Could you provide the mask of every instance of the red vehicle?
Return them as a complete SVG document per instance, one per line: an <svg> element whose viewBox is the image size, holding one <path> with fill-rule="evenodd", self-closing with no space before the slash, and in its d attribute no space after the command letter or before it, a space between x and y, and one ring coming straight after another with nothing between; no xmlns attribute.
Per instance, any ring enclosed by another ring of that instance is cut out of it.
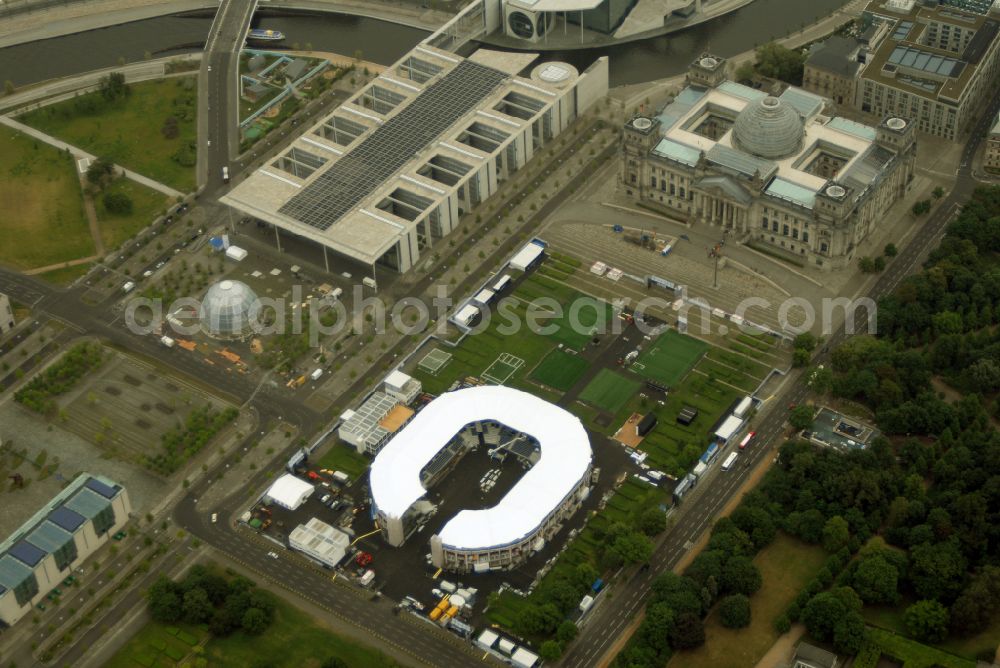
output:
<svg viewBox="0 0 1000 668"><path fill-rule="evenodd" d="M750 432L745 436L739 444L739 449L742 450L746 449L752 442L755 437L756 432Z"/></svg>
<svg viewBox="0 0 1000 668"><path fill-rule="evenodd" d="M360 567L367 567L373 560L373 556L369 553L361 551L355 556L355 560L356 564Z"/></svg>
<svg viewBox="0 0 1000 668"><path fill-rule="evenodd" d="M317 480L321 477L314 471L310 471L307 473L307 477L311 480Z"/></svg>

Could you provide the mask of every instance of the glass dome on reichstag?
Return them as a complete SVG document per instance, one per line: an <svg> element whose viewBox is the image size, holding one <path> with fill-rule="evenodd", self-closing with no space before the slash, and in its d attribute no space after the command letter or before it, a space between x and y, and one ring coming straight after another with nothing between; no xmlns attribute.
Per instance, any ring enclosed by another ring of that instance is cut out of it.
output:
<svg viewBox="0 0 1000 668"><path fill-rule="evenodd" d="M794 108L776 97L768 96L759 100L751 102L740 112L733 126L732 133L734 144L740 149L766 159L780 159L798 152L801 147L804 131L803 123L799 114Z"/></svg>
<svg viewBox="0 0 1000 668"><path fill-rule="evenodd" d="M249 286L239 281L231 280L223 280L213 285L205 295L200 308L201 329L210 336L222 339L238 339L246 337L251 332L252 316L256 316L258 297Z"/></svg>

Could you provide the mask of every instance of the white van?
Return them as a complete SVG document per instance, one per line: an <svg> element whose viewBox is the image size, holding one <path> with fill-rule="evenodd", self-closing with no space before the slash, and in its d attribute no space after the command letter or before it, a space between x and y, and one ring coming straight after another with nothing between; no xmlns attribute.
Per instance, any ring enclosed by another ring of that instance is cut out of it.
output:
<svg viewBox="0 0 1000 668"><path fill-rule="evenodd" d="M132 291L135 287L135 283L132 281L128 281L123 284L122 288L123 292L127 294Z"/></svg>
<svg viewBox="0 0 1000 668"><path fill-rule="evenodd" d="M323 374L323 369L319 368L318 368L312 372L310 376L310 378L314 381L318 380Z"/></svg>
<svg viewBox="0 0 1000 668"><path fill-rule="evenodd" d="M222 178L224 183L229 183L230 181L229 169L228 166L223 166L222 169Z"/></svg>
<svg viewBox="0 0 1000 668"><path fill-rule="evenodd" d="M721 468L723 471L727 471L731 469L735 463L739 456L737 452L733 452L727 457L723 463Z"/></svg>

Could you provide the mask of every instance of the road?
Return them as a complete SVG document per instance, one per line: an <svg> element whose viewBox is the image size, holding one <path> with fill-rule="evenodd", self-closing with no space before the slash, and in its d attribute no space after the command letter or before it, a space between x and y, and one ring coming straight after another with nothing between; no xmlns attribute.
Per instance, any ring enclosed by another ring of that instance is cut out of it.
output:
<svg viewBox="0 0 1000 668"><path fill-rule="evenodd" d="M651 560L652 568L638 574L630 580L616 585L614 597L602 602L586 625L585 629L562 659L561 665L572 668L605 665L612 657L605 656L635 616L644 608L650 585L657 573L674 568L690 547L712 523L757 464L767 457L771 457L783 438L787 405L802 403L810 393L802 373L796 370L787 378L784 391L770 400L765 408L766 414L758 425L756 445L742 456L749 466L739 465L729 472L717 474L710 489L704 491L696 502L683 505L678 520L655 550ZM891 262L866 295L875 300L888 294L908 275L920 269L923 260L961 203L969 197L977 184L971 173L972 159L1000 105L999 96L974 129L964 149L954 188L939 204L907 246ZM849 335L842 326L826 341L823 350L813 361L817 364L828 364L830 350L844 342ZM868 331L861 317L852 334Z"/></svg>
<svg viewBox="0 0 1000 668"><path fill-rule="evenodd" d="M239 52L243 46L258 0L222 0L206 43L199 80L199 118L198 183L205 186L206 192L213 193L225 185L222 174L223 167L231 168L231 160L238 154L239 146Z"/></svg>

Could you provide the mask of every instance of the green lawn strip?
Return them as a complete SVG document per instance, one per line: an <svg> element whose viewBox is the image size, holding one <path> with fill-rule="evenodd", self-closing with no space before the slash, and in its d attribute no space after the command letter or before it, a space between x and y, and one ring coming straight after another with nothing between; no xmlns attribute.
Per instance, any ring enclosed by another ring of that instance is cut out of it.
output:
<svg viewBox="0 0 1000 668"><path fill-rule="evenodd" d="M612 413L618 412L628 400L640 387L639 383L607 369L601 369L597 376L584 388L580 395L580 399Z"/></svg>
<svg viewBox="0 0 1000 668"><path fill-rule="evenodd" d="M743 668L756 665L779 636L772 626L774 618L781 614L823 566L827 555L821 547L808 545L779 531L775 540L756 555L754 562L760 570L763 583L760 589L751 597L751 625L737 630L724 628L720 621L717 607L710 613L705 622L705 644L694 650L676 652L668 663L668 668Z"/></svg>
<svg viewBox="0 0 1000 668"><path fill-rule="evenodd" d="M583 265L581 261L573 257L553 251L547 253L552 260L562 263L574 268L578 268Z"/></svg>
<svg viewBox="0 0 1000 668"><path fill-rule="evenodd" d="M97 91L25 113L18 120L39 130L98 156L108 157L118 164L183 192L193 190L195 186L194 149L197 140L196 121L196 78L192 76L166 79L130 84L130 95L108 103ZM168 116L177 119L177 137L167 138L162 131ZM179 161L173 158L184 155Z"/></svg>
<svg viewBox="0 0 1000 668"><path fill-rule="evenodd" d="M369 461L352 447L338 442L315 463L318 468L342 471L354 479L360 477L368 467Z"/></svg>
<svg viewBox="0 0 1000 668"><path fill-rule="evenodd" d="M883 653L903 663L903 668L975 668L976 662L914 641L884 629L869 627L868 632L869 638L879 646Z"/></svg>
<svg viewBox="0 0 1000 668"><path fill-rule="evenodd" d="M101 236L107 252L111 252L120 247L122 243L132 238L140 231L151 224L154 219L165 212L171 203L170 199L162 193L125 178L119 178L94 198ZM109 212L104 205L103 198L106 193L123 193L131 199L133 207L131 214L122 215Z"/></svg>
<svg viewBox="0 0 1000 668"><path fill-rule="evenodd" d="M753 391L760 382L755 379L742 372L712 360L705 359L700 362L697 368L698 371L707 375L715 377L724 382L737 387L749 393Z"/></svg>
<svg viewBox="0 0 1000 668"><path fill-rule="evenodd" d="M84 210L82 193L75 162L68 154L13 130L5 127L0 132L0 198L7 210L0 218L0 261L19 269L38 268L91 256L96 252Z"/></svg>
<svg viewBox="0 0 1000 668"><path fill-rule="evenodd" d="M589 365L587 361L577 355L570 354L562 350L554 349L538 364L531 373L530 378L553 388L566 392L575 384L586 371Z"/></svg>
<svg viewBox="0 0 1000 668"><path fill-rule="evenodd" d="M88 273L93 265L92 263L86 263L58 269L57 269L37 275L38 277L51 284L59 286L67 286Z"/></svg>
<svg viewBox="0 0 1000 668"><path fill-rule="evenodd" d="M761 381L767 374L770 368L765 365L732 352L716 347L709 348L706 358L717 361L739 370L756 379ZM756 359L760 359L759 355Z"/></svg>
<svg viewBox="0 0 1000 668"><path fill-rule="evenodd" d="M701 357L708 348L709 344L689 336L679 333L675 330L669 330L655 340L648 348L641 353L633 365L632 370L645 377L670 387L674 386Z"/></svg>
<svg viewBox="0 0 1000 668"><path fill-rule="evenodd" d="M774 339L763 333L755 335L744 332L738 332L735 338L739 341L745 344L763 352L768 352L774 347Z"/></svg>

